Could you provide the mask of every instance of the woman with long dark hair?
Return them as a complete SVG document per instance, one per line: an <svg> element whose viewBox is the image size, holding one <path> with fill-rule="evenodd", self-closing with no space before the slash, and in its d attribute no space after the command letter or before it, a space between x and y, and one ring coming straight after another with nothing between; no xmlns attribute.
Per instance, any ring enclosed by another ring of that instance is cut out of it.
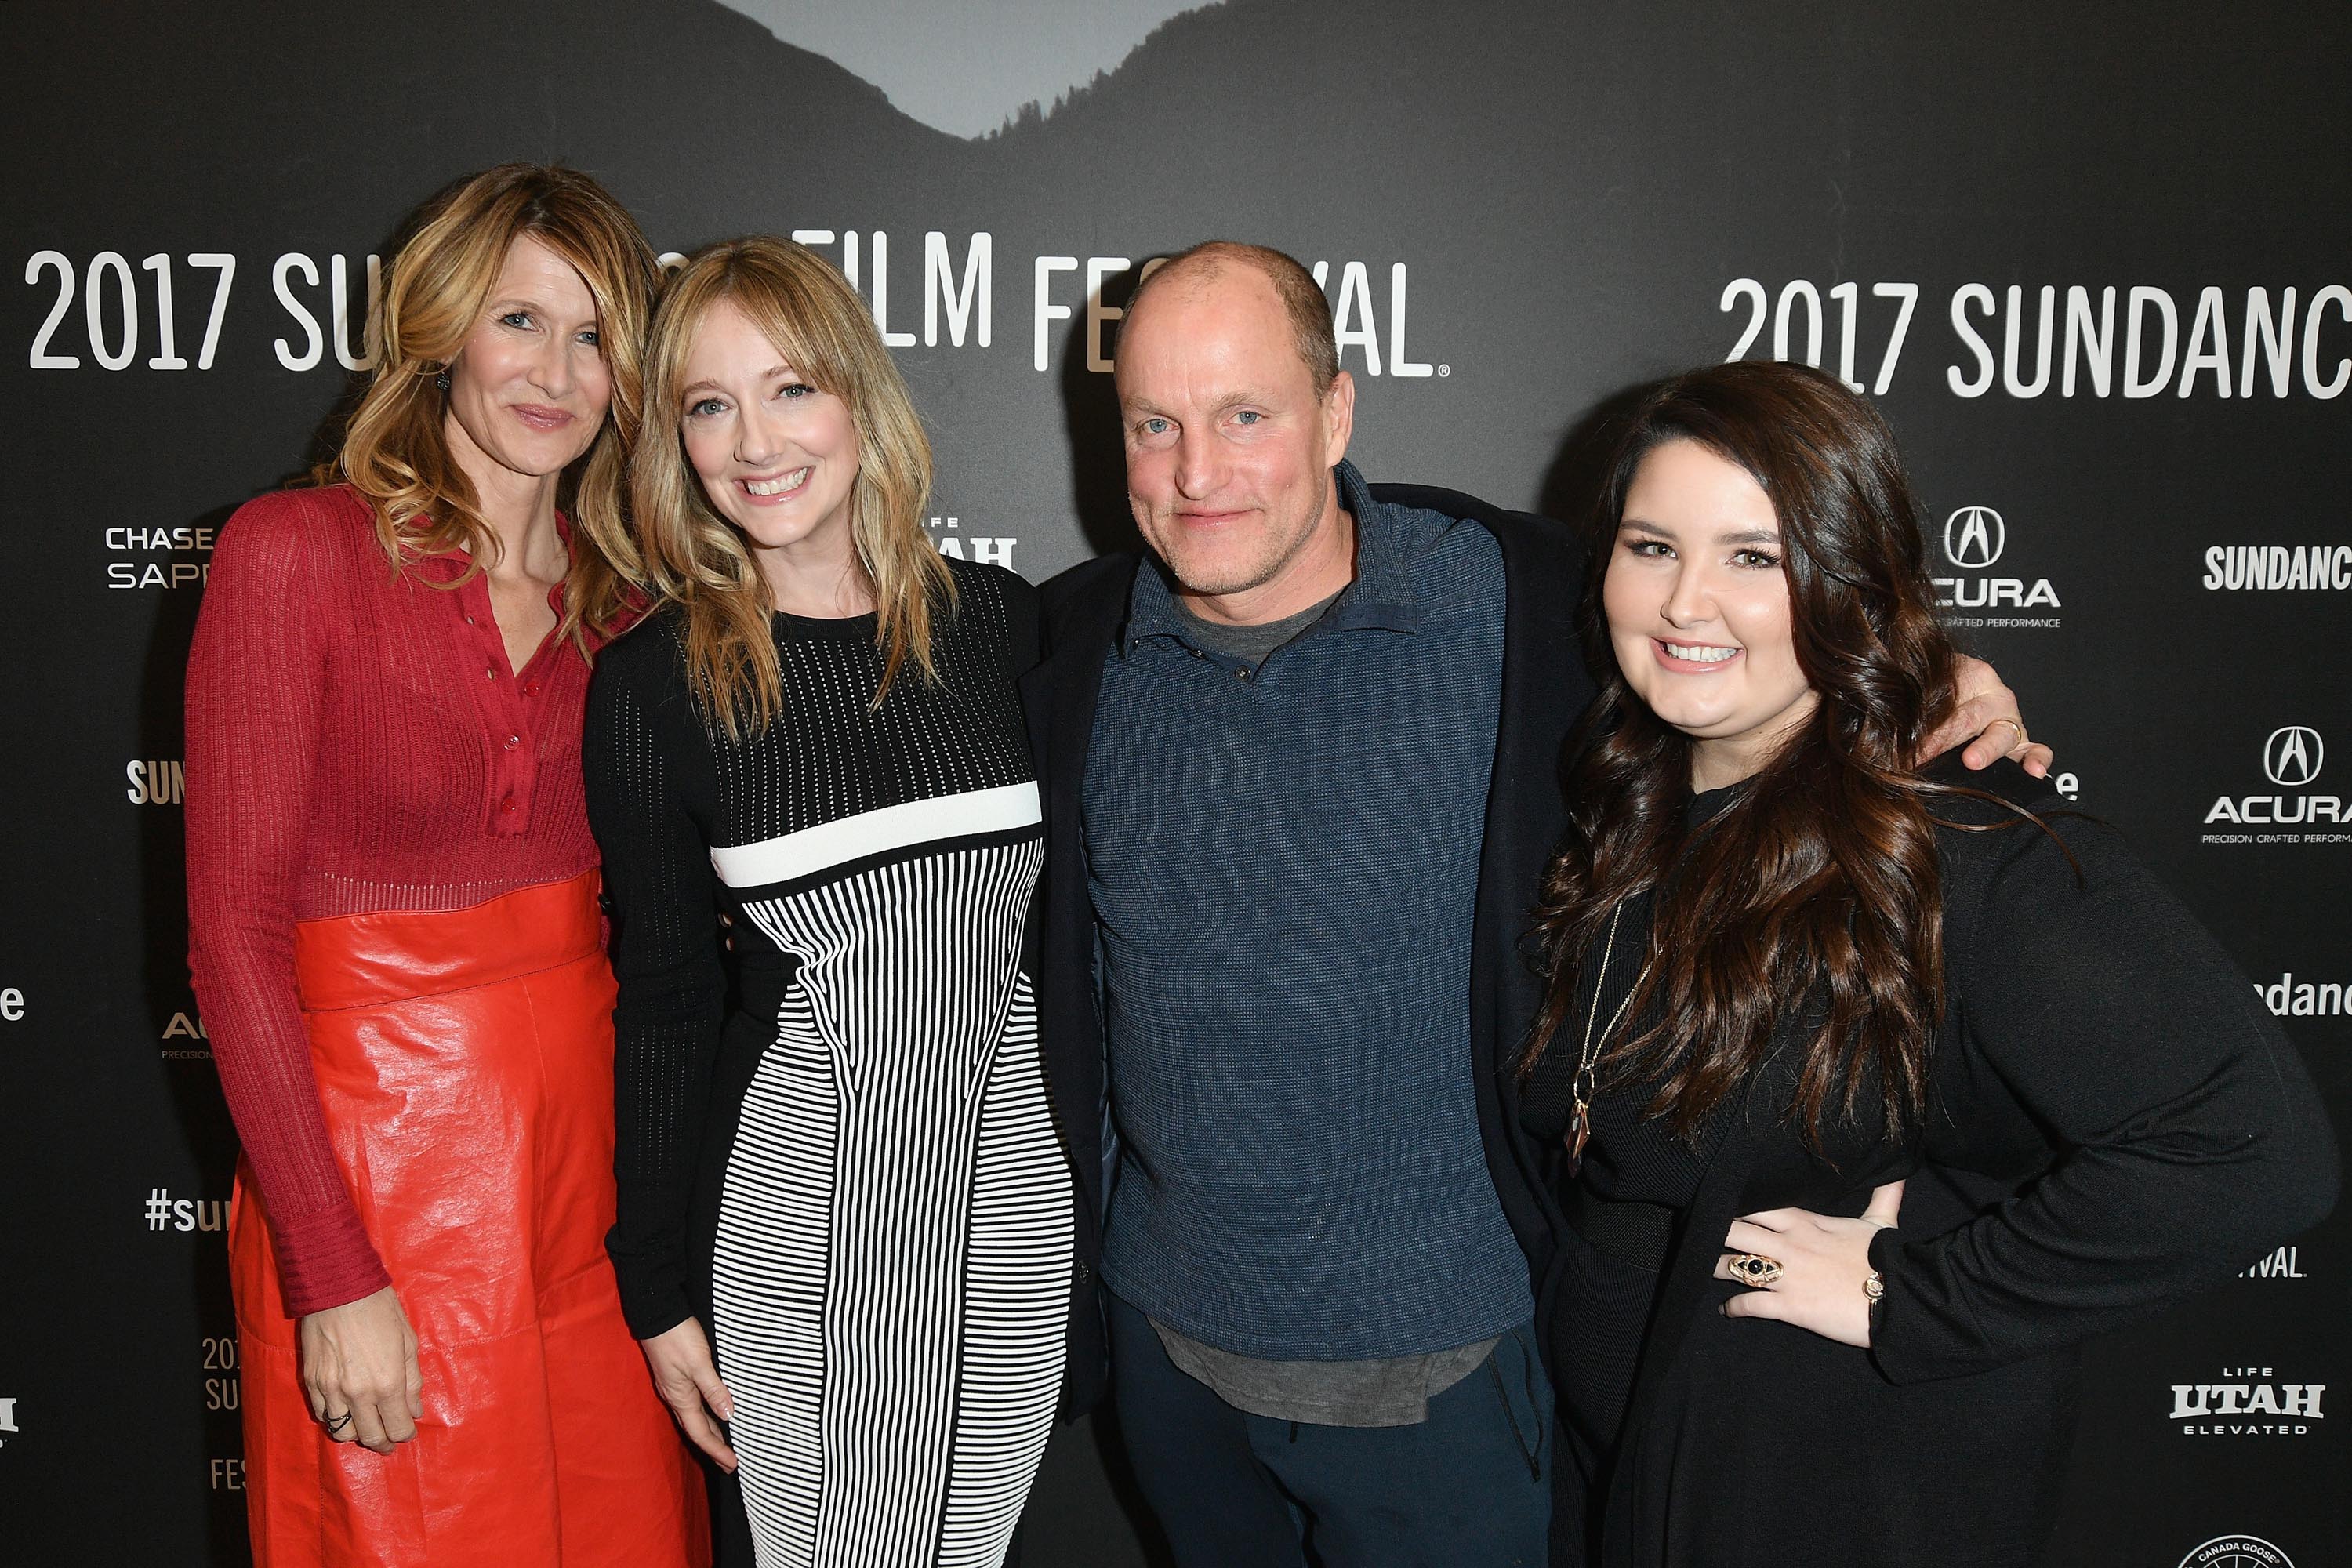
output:
<svg viewBox="0 0 2352 1568"><path fill-rule="evenodd" d="M2009 763L1979 776L1917 752L1951 707L1954 651L1936 616L1910 491L1885 423L1835 378L1798 366L1739 362L1668 381L1631 415L1609 471L1582 619L1600 693L1575 740L1566 778L1570 826L1538 911L1550 987L1525 1068L1522 1121L1555 1149L1565 1230L1543 1301L1566 1442L1555 1560L1626 1564L2026 1563L2050 1531L2072 1416L2076 1346L2226 1276L2328 1211L2337 1181L2331 1133L2296 1055L2219 946L2107 831Z"/></svg>
<svg viewBox="0 0 2352 1568"><path fill-rule="evenodd" d="M253 1554L262 1568L371 1564L682 1568L707 1556L701 1487L640 1366L603 1243L613 1216L612 974L602 951L596 862L581 783L581 725L592 650L628 616L621 483L638 415L638 356L656 266L634 221L592 178L566 170L514 163L467 179L426 213L389 268L373 377L316 484L258 498L229 520L213 566L186 679L188 857L193 977L244 1151L229 1221Z"/></svg>
<svg viewBox="0 0 2352 1568"><path fill-rule="evenodd" d="M625 1307L660 1390L687 1434L731 1477L715 1522L728 1561L988 1568L1003 1561L1058 1404L1073 1284L1074 1184L1052 1121L1032 998L1043 816L1013 679L1037 658L1036 593L1009 569L943 559L924 532L931 448L869 310L836 269L797 243L759 237L717 245L690 259L666 289L646 348L646 431L633 466L636 550L659 605L600 658L587 716L587 796L613 900L617 1002L620 1216L611 1242ZM732 921L732 964L722 963L720 914Z"/></svg>

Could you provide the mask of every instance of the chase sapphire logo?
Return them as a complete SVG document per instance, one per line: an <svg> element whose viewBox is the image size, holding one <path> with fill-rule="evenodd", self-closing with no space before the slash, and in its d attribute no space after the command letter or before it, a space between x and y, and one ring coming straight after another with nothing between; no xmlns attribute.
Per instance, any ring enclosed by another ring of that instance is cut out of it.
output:
<svg viewBox="0 0 2352 1568"><path fill-rule="evenodd" d="M1943 547L1948 559L1956 566L1973 571L1990 568L2000 559L2005 548L2005 526L2000 512L1984 506L1965 506L1949 514L1943 531Z"/></svg>
<svg viewBox="0 0 2352 1568"><path fill-rule="evenodd" d="M2315 729L2291 725L2275 730L2265 742L2263 756L2265 772L2271 782L2284 787L2301 787L2311 784L2317 778L2324 762L2324 742Z"/></svg>

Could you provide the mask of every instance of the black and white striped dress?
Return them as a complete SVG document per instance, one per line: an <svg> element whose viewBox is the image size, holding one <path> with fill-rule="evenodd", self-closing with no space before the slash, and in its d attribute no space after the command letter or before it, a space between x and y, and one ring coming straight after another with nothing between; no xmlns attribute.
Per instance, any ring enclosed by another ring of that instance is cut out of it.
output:
<svg viewBox="0 0 2352 1568"><path fill-rule="evenodd" d="M1010 572L958 564L959 611L934 634L940 681L904 669L878 710L874 621L774 617L786 709L766 732L741 745L710 736L688 698L677 626L663 616L601 655L586 737L591 799L615 925L619 1215L613 1245L634 1330L644 1337L700 1314L733 1400L742 1515L719 1521L722 1536L746 1531L762 1568L903 1568L1001 1563L1048 1434L1061 1382L1072 1262L1072 1182L1051 1122L1024 947L1043 853L1040 803L1011 679L1035 623L1032 589ZM731 919L735 996L723 1009L715 913Z"/></svg>

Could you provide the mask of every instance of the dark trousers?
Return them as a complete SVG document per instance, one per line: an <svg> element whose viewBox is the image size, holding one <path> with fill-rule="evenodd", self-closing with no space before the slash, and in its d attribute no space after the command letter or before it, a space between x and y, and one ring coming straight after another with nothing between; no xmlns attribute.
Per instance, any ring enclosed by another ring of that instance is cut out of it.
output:
<svg viewBox="0 0 2352 1568"><path fill-rule="evenodd" d="M1526 1328L1505 1336L1486 1363L1429 1402L1427 1420L1408 1427L1355 1428L1283 1421L1242 1413L1172 1363L1146 1316L1114 1298L1110 1306L1113 1386L1120 1428L1144 1492L1182 1568L1538 1568L1545 1563L1551 1483L1551 1394Z"/></svg>

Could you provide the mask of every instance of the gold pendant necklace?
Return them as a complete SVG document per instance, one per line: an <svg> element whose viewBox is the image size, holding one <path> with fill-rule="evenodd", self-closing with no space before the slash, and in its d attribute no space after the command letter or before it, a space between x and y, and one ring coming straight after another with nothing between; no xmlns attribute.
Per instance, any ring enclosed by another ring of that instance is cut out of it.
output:
<svg viewBox="0 0 2352 1568"><path fill-rule="evenodd" d="M1596 1034L1594 1026L1622 910L1622 900L1612 910L1602 961L1596 976L1593 1000L1590 1008L1577 1069L1571 1084L1573 1106L1565 1141L1570 1178L1580 1173L1582 1155L1591 1133L1591 1098L1597 1090L1596 1065L1600 1048L1614 1030L1646 974L1647 962L1612 1014L1609 1025Z"/></svg>

